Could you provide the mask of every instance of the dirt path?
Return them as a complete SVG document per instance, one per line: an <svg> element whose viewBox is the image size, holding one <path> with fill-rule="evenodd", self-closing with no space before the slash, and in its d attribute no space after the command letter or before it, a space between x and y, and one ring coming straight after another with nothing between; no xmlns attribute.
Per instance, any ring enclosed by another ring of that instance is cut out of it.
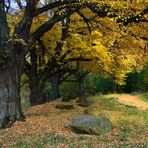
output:
<svg viewBox="0 0 148 148"><path fill-rule="evenodd" d="M118 98L118 102L121 103L125 104L126 105L135 106L140 109L147 110L148 110L148 103L143 101L139 98L141 96L139 95L135 96L135 95L121 94L110 94L112 95L108 95L108 97L117 97Z"/></svg>

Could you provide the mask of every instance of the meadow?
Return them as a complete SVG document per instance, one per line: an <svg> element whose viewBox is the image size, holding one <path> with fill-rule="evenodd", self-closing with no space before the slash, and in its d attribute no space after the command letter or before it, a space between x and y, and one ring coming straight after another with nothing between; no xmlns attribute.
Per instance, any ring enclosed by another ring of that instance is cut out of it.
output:
<svg viewBox="0 0 148 148"><path fill-rule="evenodd" d="M142 94L131 95L127 94L112 94L108 95L97 95L89 97L89 101L93 102L91 106L87 107L81 107L77 101L78 100L72 100L69 102L64 102L60 99L41 105L38 105L30 108L24 109L24 113L26 117L26 122L17 122L10 128L0 130L0 147L6 147L11 148L15 147L22 148L32 148L36 147L39 148L43 147L56 148L84 148L117 147L125 147L129 148L142 147L148 147L148 109L147 94L142 95ZM111 120L113 125L113 131L107 135L102 136L82 134L77 134L72 131L69 127L69 123L72 118L78 115L83 115L81 114L101 115L105 116ZM61 103L75 105L73 110L63 110L55 108L56 105Z"/></svg>

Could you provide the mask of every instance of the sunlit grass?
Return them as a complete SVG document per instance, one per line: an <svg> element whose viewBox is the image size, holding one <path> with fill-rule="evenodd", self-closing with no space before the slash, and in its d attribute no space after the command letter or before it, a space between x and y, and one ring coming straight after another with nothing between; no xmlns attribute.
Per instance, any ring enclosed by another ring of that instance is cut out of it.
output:
<svg viewBox="0 0 148 148"><path fill-rule="evenodd" d="M148 102L148 93L145 93L140 97L143 101Z"/></svg>
<svg viewBox="0 0 148 148"><path fill-rule="evenodd" d="M87 109L85 111L86 114L99 115L103 115L107 117L112 121L114 125L127 126L134 125L138 126L139 125L144 125L148 124L148 111L146 110L141 110L135 107L122 104L116 101L119 99L115 98L111 97L112 98L101 96L95 96L90 99L96 103Z"/></svg>
<svg viewBox="0 0 148 148"><path fill-rule="evenodd" d="M133 95L131 94L113 94L105 95L105 97L112 98L110 97L114 97L118 98L118 102L119 102L128 106L131 106L136 107L141 110L148 110L148 104L147 102L142 100L142 98L145 98L141 96L145 96L143 94L137 93Z"/></svg>

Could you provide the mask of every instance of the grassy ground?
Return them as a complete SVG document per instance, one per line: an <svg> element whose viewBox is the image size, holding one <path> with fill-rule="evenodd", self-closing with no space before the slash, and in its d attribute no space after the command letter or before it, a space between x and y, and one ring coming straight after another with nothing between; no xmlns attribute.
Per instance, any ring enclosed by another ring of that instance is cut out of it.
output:
<svg viewBox="0 0 148 148"><path fill-rule="evenodd" d="M141 97L140 97L144 102L148 102L148 93L143 93L145 94L141 95Z"/></svg>
<svg viewBox="0 0 148 148"><path fill-rule="evenodd" d="M146 94L139 94L133 95L129 94L131 95L127 94L111 94L106 96L107 97L111 97L118 98L118 102L119 102L126 105L134 106L141 110L148 110L148 105L146 101Z"/></svg>
<svg viewBox="0 0 148 148"><path fill-rule="evenodd" d="M14 148L12 147L25 148L33 148L35 147L40 148L44 147L55 148L84 148L117 147L126 147L132 148L130 147L136 148L143 147L148 148L148 110L137 106L122 102L119 101L120 95L117 97L111 95L109 96L96 96L90 97L91 101L95 102L93 105L87 108L80 107L76 101L77 100L72 100L70 103L74 105L75 109L70 111L64 110L55 109L55 105L61 103L61 100L54 101L50 103L47 103L43 105L39 105L31 108L28 108L25 112L26 118L26 122L16 122L12 128L0 130L0 147L6 147ZM107 117L112 121L113 125L113 131L105 136L86 135L76 134L72 132L68 125L70 120L70 119L80 114L84 114L103 115ZM128 97L126 96L130 103L131 96ZM141 103L144 101L137 98Z"/></svg>

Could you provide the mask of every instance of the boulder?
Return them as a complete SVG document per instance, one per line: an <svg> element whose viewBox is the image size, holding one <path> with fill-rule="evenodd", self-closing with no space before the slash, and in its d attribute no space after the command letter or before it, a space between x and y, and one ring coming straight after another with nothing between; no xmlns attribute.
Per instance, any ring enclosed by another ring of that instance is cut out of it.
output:
<svg viewBox="0 0 148 148"><path fill-rule="evenodd" d="M72 119L71 123L70 121L70 126L72 129L73 130L77 133L85 134L98 135L104 135L112 131L112 126L111 121L107 118L103 116L99 116L85 115L80 115L82 116L78 116Z"/></svg>

